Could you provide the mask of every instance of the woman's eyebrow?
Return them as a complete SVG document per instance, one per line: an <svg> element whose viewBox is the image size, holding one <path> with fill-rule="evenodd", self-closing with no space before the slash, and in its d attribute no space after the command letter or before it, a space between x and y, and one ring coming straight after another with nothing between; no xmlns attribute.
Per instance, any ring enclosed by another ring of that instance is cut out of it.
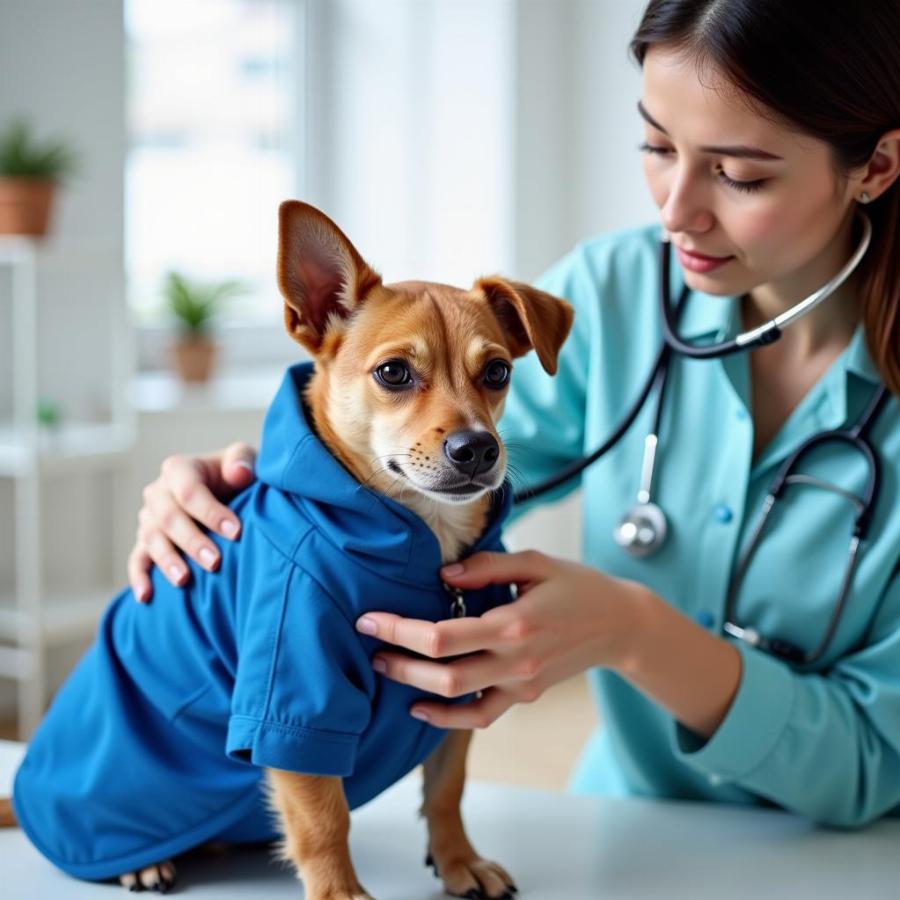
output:
<svg viewBox="0 0 900 900"><path fill-rule="evenodd" d="M764 161L780 161L784 158L758 148L750 147L743 145L735 146L703 146L698 149L702 152L739 158L753 159ZM669 134L647 111L639 100L637 106L640 114L650 125L664 134Z"/></svg>

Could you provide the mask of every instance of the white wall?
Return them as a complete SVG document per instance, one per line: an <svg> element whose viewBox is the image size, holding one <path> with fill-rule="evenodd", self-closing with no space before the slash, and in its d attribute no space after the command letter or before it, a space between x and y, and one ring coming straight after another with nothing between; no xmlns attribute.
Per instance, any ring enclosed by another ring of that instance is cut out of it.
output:
<svg viewBox="0 0 900 900"><path fill-rule="evenodd" d="M635 107L640 95L640 75L636 65L627 58L627 46L644 6L644 0L521 0L517 5L515 87L516 91L515 196L515 270L519 276L532 279L581 238L653 219L654 209L644 184L636 148L642 134Z"/></svg>
<svg viewBox="0 0 900 900"><path fill-rule="evenodd" d="M366 258L390 282L425 275L432 280L469 284L477 274L511 266L513 119L513 47L516 4L510 0L378 0L318 0L311 5L310 39L314 56L309 86L311 101L306 196L334 218Z"/></svg>

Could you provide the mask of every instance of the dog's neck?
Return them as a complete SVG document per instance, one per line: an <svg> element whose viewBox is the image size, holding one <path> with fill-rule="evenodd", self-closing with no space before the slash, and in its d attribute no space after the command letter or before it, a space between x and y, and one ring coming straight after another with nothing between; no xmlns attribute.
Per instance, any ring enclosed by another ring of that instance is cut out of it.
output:
<svg viewBox="0 0 900 900"><path fill-rule="evenodd" d="M468 547L473 545L485 528L491 503L490 495L486 494L467 504L448 504L435 501L412 488L399 487L396 477L382 470L376 470L366 456L355 451L340 436L328 416L325 381L317 371L310 380L305 395L313 426L320 440L343 466L362 484L389 497L419 515L436 536L440 547L442 564L457 561Z"/></svg>

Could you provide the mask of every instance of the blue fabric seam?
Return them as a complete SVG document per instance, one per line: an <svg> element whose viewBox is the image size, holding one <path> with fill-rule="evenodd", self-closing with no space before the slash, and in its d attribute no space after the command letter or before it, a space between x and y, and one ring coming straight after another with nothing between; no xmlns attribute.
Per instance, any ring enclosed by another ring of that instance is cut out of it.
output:
<svg viewBox="0 0 900 900"><path fill-rule="evenodd" d="M278 659L281 633L286 613L287 599L291 584L297 569L295 564L290 563L291 567L283 590L277 626L274 632L272 651L270 657L270 668L267 680L265 698L262 711L263 718L267 718L274 688L275 674Z"/></svg>
<svg viewBox="0 0 900 900"><path fill-rule="evenodd" d="M290 456L283 466L279 476L277 487L282 491L286 491L284 484L284 473L291 465L294 459L307 442L311 440L313 436L311 432L307 432L295 446Z"/></svg>
<svg viewBox="0 0 900 900"><path fill-rule="evenodd" d="M344 746L349 745L354 745L358 743L359 735L348 732L336 732L317 729L287 723L271 718L260 718L243 715L232 715L228 721L244 721L252 723L256 726L266 728L271 728L282 731L299 738L315 739Z"/></svg>
<svg viewBox="0 0 900 900"><path fill-rule="evenodd" d="M191 694L170 714L170 718L173 722L192 704L198 700L212 688L211 684L207 683Z"/></svg>

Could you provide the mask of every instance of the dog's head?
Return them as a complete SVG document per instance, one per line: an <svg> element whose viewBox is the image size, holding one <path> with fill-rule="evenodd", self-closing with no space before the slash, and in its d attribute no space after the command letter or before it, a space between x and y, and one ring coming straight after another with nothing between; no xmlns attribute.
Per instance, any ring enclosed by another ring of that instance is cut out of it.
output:
<svg viewBox="0 0 900 900"><path fill-rule="evenodd" d="M399 485L444 503L467 503L498 487L506 475L506 454L495 427L503 411L513 360L534 349L545 371L555 374L558 354L572 324L573 310L566 302L523 284L496 277L481 278L468 290L427 282L408 282L386 285L328 216L300 201L287 201L280 206L278 282L285 301L285 322L288 333L311 353L316 363L316 374L309 397L322 438L336 446L357 477L386 494Z"/></svg>

